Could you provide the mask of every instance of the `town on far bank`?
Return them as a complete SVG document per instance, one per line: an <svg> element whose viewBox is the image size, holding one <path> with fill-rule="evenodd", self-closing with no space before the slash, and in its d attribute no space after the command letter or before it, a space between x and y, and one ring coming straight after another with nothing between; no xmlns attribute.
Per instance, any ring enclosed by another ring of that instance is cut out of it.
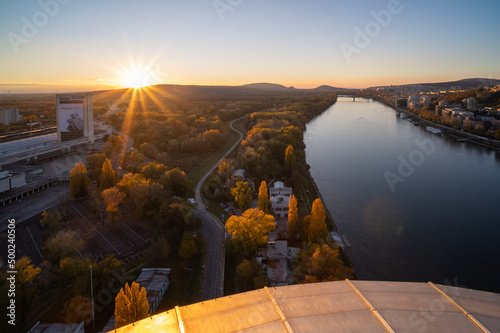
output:
<svg viewBox="0 0 500 333"><path fill-rule="evenodd" d="M475 135L490 139L500 140L500 85L496 80L466 79L450 83L444 84L416 84L408 85L375 87L361 90L360 95L368 97L373 97L399 109L406 110L418 116L422 119L451 128L458 131Z"/></svg>

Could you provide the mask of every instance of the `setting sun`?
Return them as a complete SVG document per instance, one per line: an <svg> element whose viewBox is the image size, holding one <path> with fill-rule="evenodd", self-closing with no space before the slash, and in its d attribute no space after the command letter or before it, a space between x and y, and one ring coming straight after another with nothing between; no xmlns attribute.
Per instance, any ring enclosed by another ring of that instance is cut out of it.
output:
<svg viewBox="0 0 500 333"><path fill-rule="evenodd" d="M147 69L143 68L132 68L125 71L121 73L122 75L122 81L124 86L130 88L139 88L150 85L149 81L150 75Z"/></svg>

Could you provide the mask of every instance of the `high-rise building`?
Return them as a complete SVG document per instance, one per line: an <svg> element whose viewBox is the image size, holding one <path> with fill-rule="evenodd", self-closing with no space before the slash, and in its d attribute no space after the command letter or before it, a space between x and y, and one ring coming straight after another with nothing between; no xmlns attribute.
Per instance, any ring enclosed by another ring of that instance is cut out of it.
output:
<svg viewBox="0 0 500 333"><path fill-rule="evenodd" d="M93 143L94 139L93 112L92 93L77 93L73 94L56 94L56 112L57 124L58 142L62 142L76 139L86 137Z"/></svg>
<svg viewBox="0 0 500 333"><path fill-rule="evenodd" d="M19 109L15 108L11 108L7 109L0 109L0 123L4 125L8 125L11 123L15 123L20 121L21 119L19 112Z"/></svg>
<svg viewBox="0 0 500 333"><path fill-rule="evenodd" d="M472 97L471 97L466 100L467 109L470 110L478 109L477 108L477 99Z"/></svg>

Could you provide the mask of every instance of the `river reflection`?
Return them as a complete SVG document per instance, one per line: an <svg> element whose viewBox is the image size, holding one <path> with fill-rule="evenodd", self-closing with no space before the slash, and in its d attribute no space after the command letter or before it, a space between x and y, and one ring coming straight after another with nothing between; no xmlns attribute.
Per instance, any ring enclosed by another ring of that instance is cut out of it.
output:
<svg viewBox="0 0 500 333"><path fill-rule="evenodd" d="M442 283L458 279L458 284L472 288L500 292L500 210L500 154L486 148L435 135L397 116L396 112L380 103L365 99L339 97L338 102L327 111L309 123L305 135L307 160L311 167L311 172L341 233L352 244L348 251L353 259L358 277L362 279L435 282Z"/></svg>

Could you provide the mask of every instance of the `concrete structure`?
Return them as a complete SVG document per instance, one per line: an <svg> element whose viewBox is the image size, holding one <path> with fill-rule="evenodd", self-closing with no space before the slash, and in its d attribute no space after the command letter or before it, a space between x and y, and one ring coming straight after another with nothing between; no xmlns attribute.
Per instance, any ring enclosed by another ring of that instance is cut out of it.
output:
<svg viewBox="0 0 500 333"><path fill-rule="evenodd" d="M77 93L73 94L56 94L56 101L57 137L59 143L76 139L86 138L92 143L94 143L93 104L92 103L92 93Z"/></svg>
<svg viewBox="0 0 500 333"><path fill-rule="evenodd" d="M367 332L373 333L400 332L444 332L463 333L500 332L500 294L486 292L430 283L358 281L341 281L287 286L261 289L180 307L159 314L118 329L116 333L197 332Z"/></svg>
<svg viewBox="0 0 500 333"><path fill-rule="evenodd" d="M28 331L28 333L84 333L84 323L83 321L79 323L63 323L41 324L39 322Z"/></svg>
<svg viewBox="0 0 500 333"><path fill-rule="evenodd" d="M15 108L10 108L8 109L0 109L0 124L7 125L21 121L21 117L19 113L19 109Z"/></svg>
<svg viewBox="0 0 500 333"><path fill-rule="evenodd" d="M154 314L168 287L169 283L170 268L143 268L141 273L135 281L140 284L140 289L144 288L146 289L147 299L150 306L150 314ZM115 330L116 320L114 314L104 327L101 332L109 332Z"/></svg>
<svg viewBox="0 0 500 333"><path fill-rule="evenodd" d="M12 173L8 170L2 170L4 171L0 171L0 193L6 192L11 190L22 186L26 184L25 175L26 174L22 172L16 173Z"/></svg>

